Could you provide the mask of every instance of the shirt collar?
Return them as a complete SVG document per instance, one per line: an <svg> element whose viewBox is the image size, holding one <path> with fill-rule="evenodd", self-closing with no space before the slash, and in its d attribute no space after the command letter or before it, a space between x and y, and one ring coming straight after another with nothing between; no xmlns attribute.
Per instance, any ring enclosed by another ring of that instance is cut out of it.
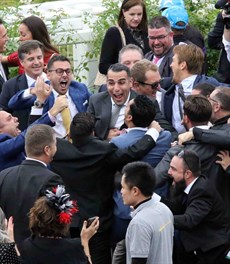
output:
<svg viewBox="0 0 230 264"><path fill-rule="evenodd" d="M189 185L185 188L184 193L189 194L190 191L192 187L198 178L197 176Z"/></svg>
<svg viewBox="0 0 230 264"><path fill-rule="evenodd" d="M181 85L182 85L184 90L190 89L190 88L192 89L193 88L193 84L197 76L198 75L193 75L191 76L190 76L181 81Z"/></svg>
<svg viewBox="0 0 230 264"><path fill-rule="evenodd" d="M26 160L30 160L38 162L42 164L46 167L47 167L47 164L40 160L39 160L32 158L26 157Z"/></svg>

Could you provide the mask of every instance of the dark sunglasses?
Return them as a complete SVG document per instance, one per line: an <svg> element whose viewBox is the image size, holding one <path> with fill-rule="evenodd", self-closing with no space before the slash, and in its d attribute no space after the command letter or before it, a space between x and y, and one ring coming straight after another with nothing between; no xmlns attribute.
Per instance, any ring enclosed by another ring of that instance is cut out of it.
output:
<svg viewBox="0 0 230 264"><path fill-rule="evenodd" d="M139 83L145 85L147 85L152 86L150 87L154 90L157 89L157 88L163 79L164 78L161 79L157 82L155 82L151 84L140 81L136 81Z"/></svg>

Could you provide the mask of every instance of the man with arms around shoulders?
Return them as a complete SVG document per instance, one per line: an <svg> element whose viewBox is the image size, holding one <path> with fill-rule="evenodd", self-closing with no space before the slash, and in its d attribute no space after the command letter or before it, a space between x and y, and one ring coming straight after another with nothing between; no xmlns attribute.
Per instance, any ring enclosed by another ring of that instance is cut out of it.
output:
<svg viewBox="0 0 230 264"><path fill-rule="evenodd" d="M159 202L154 201L152 198L153 192L155 185L155 175L153 169L149 164L142 162L132 162L125 166L122 171L123 174L121 182L122 187L121 192L124 204L132 206L134 210L132 213L132 219L128 227L126 235L126 263L129 264L158 263L165 263L169 264L172 263L173 231L174 231L173 224L173 216L168 207Z"/></svg>
<svg viewBox="0 0 230 264"><path fill-rule="evenodd" d="M57 120L56 124L54 128L56 136L62 138L68 136L70 123L75 114L79 112L85 112L87 108L89 99L91 95L86 86L82 83L77 82L72 79L72 73L71 66L70 62L68 58L62 55L54 55L49 61L47 67L47 77L50 82L50 86L44 83L42 79L41 81L38 80L34 88L23 91L18 93L10 100L9 105L12 109L21 109L25 108L29 109L33 108L31 114L35 113L40 115L45 113L51 108L55 101L59 96L63 96L66 100L68 105L67 112L68 110L68 116L64 115L61 113L57 116ZM49 89L53 88L51 92L49 94Z"/></svg>
<svg viewBox="0 0 230 264"><path fill-rule="evenodd" d="M25 89L29 87L34 86L36 80L38 76L42 76L46 81L46 76L43 72L44 64L44 49L43 44L36 40L29 40L31 41L26 41L21 44L18 49L18 53L20 61L24 68L25 73L17 76L11 79L4 83L0 97L0 107L4 110L12 114L18 118L20 123L20 129L23 130L27 128L28 124L29 110L25 109L21 109L18 111L11 109L8 105L10 100L17 92Z"/></svg>
<svg viewBox="0 0 230 264"><path fill-rule="evenodd" d="M56 140L53 129L47 125L34 125L28 129L25 138L25 149L27 157L20 165L8 168L0 172L0 205L4 212L8 220L10 216L13 216L14 222L14 233L15 241L20 252L23 240L30 236L28 213L39 196L44 195L46 189L56 186L63 183L61 178L57 174L50 171L46 166L51 162L56 151Z"/></svg>
<svg viewBox="0 0 230 264"><path fill-rule="evenodd" d="M50 167L61 176L68 191L73 199L77 199L79 208L79 214L73 216L73 221L70 229L72 237L78 237L80 229L84 220L94 216L98 216L100 221L100 226L97 233L90 241L90 250L93 263L98 264L106 264L110 263L111 259L110 239L112 223L113 203L114 174L117 170L121 170L122 166L131 161L139 159L145 155L155 146L155 142L159 135L160 127L154 120L151 124L150 128L145 136L134 144L125 149L118 149L114 144L101 140L94 136L95 119L91 113L78 113L74 118L71 124L70 131L70 135L72 139L72 144L66 140L62 139L57 139L57 152Z"/></svg>

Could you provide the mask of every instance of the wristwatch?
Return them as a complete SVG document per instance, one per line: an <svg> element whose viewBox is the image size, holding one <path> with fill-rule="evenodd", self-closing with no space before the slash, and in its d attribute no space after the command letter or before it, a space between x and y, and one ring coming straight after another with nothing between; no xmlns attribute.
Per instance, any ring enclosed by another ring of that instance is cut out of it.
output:
<svg viewBox="0 0 230 264"><path fill-rule="evenodd" d="M36 108L43 108L44 104L45 103L40 102L39 100L35 100L34 105Z"/></svg>

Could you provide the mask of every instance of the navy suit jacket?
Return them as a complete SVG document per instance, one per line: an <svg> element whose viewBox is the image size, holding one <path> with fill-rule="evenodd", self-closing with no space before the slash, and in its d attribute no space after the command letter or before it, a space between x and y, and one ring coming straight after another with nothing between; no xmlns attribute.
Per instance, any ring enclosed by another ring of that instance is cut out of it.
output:
<svg viewBox="0 0 230 264"><path fill-rule="evenodd" d="M30 111L27 109L20 109L20 111L15 111L9 107L8 108L8 104L11 98L19 91L21 91L27 88L28 88L27 80L25 74L23 74L15 77L9 80L3 84L2 91L0 95L0 107L4 110L10 113L14 116L19 118L18 119L20 124L19 126L20 130L23 130L27 128L28 124L28 119Z"/></svg>
<svg viewBox="0 0 230 264"><path fill-rule="evenodd" d="M25 135L27 130L25 130L17 136L13 137L7 134L0 134L0 171L6 168L14 166L20 164L25 158L24 148L25 140ZM45 114L35 122L32 124L45 124L53 126L55 124L51 122L51 121L48 115L49 114Z"/></svg>
<svg viewBox="0 0 230 264"><path fill-rule="evenodd" d="M87 109L89 98L91 95L87 88L84 84L75 81L70 82L69 91L70 96L74 103L79 113L80 112L85 112ZM9 108L14 110L31 109L36 99L36 96L32 96L27 98L23 98L23 95L22 97L24 91L20 91L12 97L8 104ZM45 113L53 106L54 102L54 96L52 92L49 97L46 100L43 109L43 114Z"/></svg>

